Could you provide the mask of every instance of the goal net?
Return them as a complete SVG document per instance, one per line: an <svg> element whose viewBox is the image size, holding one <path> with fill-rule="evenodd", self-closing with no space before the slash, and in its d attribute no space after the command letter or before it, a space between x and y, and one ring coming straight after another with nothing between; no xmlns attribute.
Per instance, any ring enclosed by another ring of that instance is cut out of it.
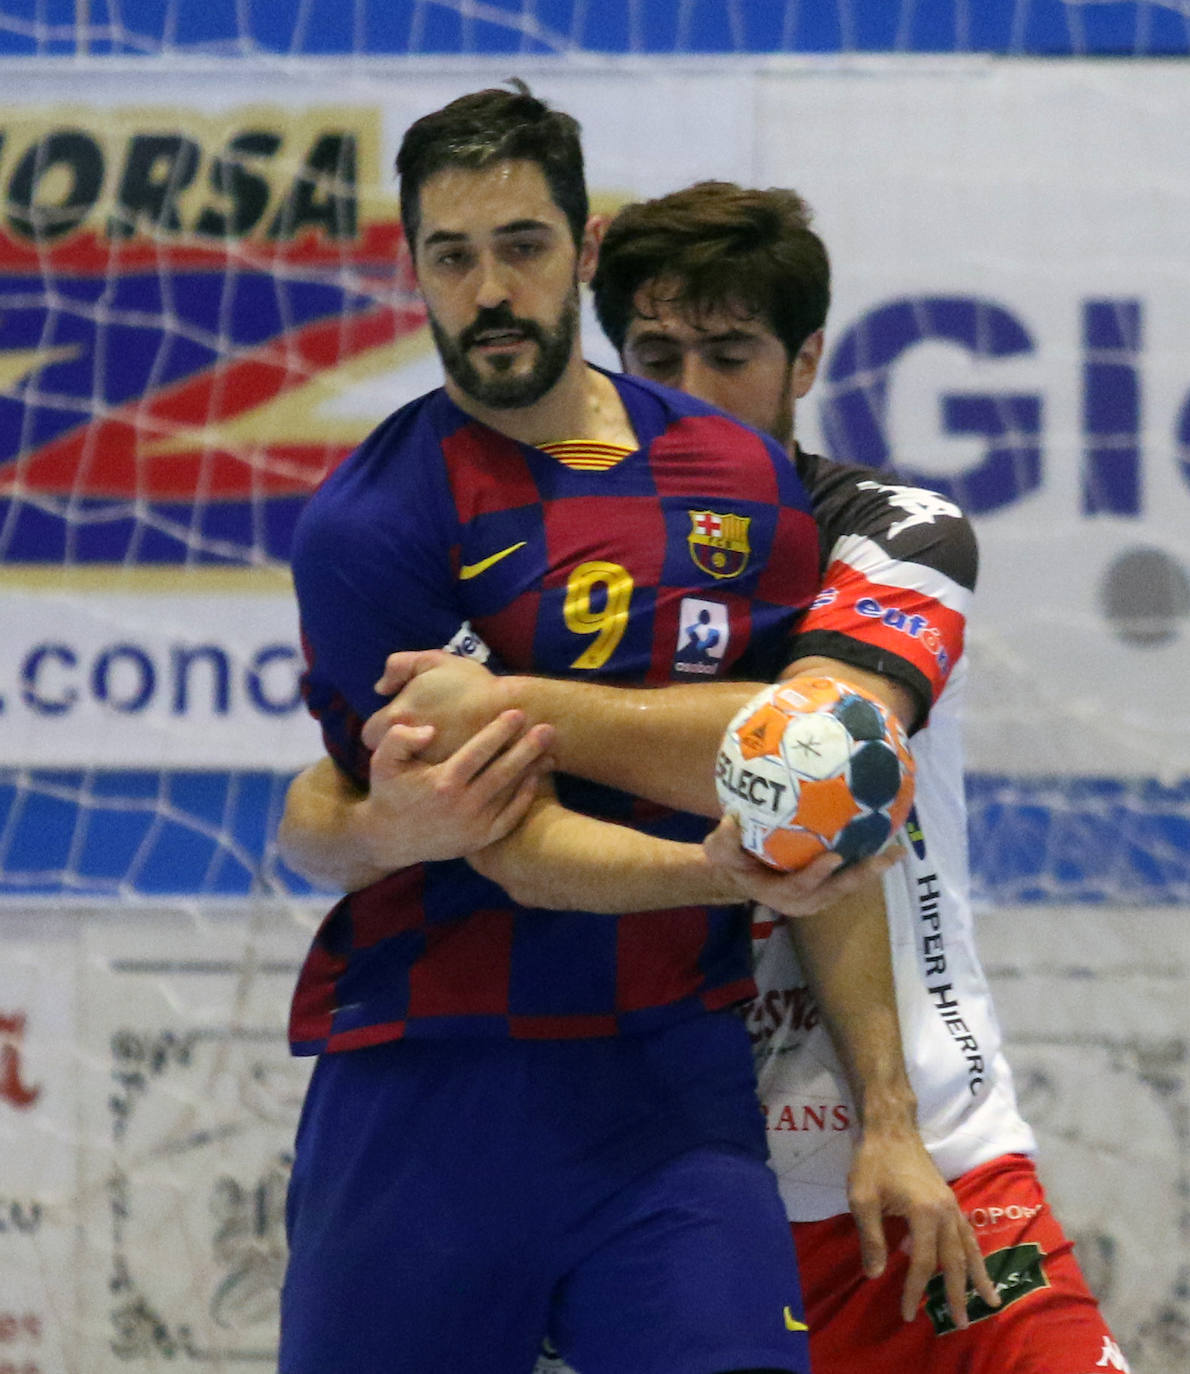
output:
<svg viewBox="0 0 1190 1374"><path fill-rule="evenodd" d="M312 929L329 901L279 862L273 840L288 778L321 749L300 697L300 649L287 559L296 515L310 489L387 413L440 380L399 227L391 165L401 131L422 112L515 72L582 122L593 196L601 209L713 176L802 190L833 253L835 295L820 382L797 412L801 442L836 456L896 466L971 510L983 549L968 728L972 857L981 903L1158 911L1190 900L1190 555L1190 365L1184 157L1188 4L1023 0L995 4L682 0L254 0L0 0L0 898L0 1154L0 1374L87 1374L186 1367L223 1372L274 1362L286 1168L306 1072L282 1043L286 1004ZM1176 1274L1128 1300L1148 1317L1185 1290ZM1144 1061L1145 1085L1177 1078L1160 1056ZM615 364L587 311L589 355ZM1148 1334L1151 1374L1176 1337Z"/></svg>
<svg viewBox="0 0 1190 1374"><path fill-rule="evenodd" d="M172 0L6 0L0 22L8 51L24 55L364 56L382 54L441 56L648 54L656 55L899 52L1141 56L1182 55L1188 50L1188 0L990 0L906 0L891 6L871 0L776 0L762 5L745 0L447 0L355 0L337 5L325 0L213 0L200 6Z"/></svg>

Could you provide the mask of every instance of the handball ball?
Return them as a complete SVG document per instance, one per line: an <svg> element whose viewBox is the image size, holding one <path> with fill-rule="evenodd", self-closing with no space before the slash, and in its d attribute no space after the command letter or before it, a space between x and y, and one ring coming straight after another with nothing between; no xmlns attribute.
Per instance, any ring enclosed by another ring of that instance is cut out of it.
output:
<svg viewBox="0 0 1190 1374"><path fill-rule="evenodd" d="M869 692L832 677L807 677L772 685L759 693L737 713L726 730L716 765L716 785L724 812L738 819L744 848L775 869L798 870L823 852L835 852L850 864L878 853L906 820L913 798L914 766L905 733L896 717Z"/></svg>

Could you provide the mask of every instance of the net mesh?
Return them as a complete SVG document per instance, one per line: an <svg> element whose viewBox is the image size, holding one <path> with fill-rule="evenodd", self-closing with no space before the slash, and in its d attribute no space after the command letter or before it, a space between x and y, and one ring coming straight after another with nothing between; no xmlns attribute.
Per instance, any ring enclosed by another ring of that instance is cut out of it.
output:
<svg viewBox="0 0 1190 1374"><path fill-rule="evenodd" d="M379 164L369 128L317 116L284 131L268 119L187 127L154 117L185 79L213 81L241 59L301 75L292 57L366 66L381 58L562 60L579 71L608 58L805 55L949 53L1151 57L1190 53L1190 4L1062 0L749 3L745 0L207 0L0 0L0 53L59 106L103 108L129 67L160 71L161 99L135 128L102 118L38 124L37 99L4 108L0 342L0 557L13 634L0 647L0 727L22 722L0 777L0 872L6 962L0 984L0 1374L86 1374L193 1367L219 1372L275 1364L277 1290L284 1261L284 1187L306 1070L286 1056L282 1030L296 969L326 902L278 861L273 840L288 777L318 746L315 732L293 744L295 649L285 565L296 512L310 487L390 405L337 405L327 384L367 400L395 365L416 367L423 318L402 256L389 187L361 185L352 170ZM1190 899L1190 782L1136 721L1088 719L1055 736L1063 703L1051 701L1020 749L1055 766L1027 777L978 772L970 780L972 859L984 901L1167 906ZM1098 1255L1137 1374L1171 1374L1186 1361L1185 1235L1145 1248L1114 1263L1116 1231L1088 1220L1080 1253ZM1185 1043L1167 1035L1154 1044L1128 1033L1127 1043L1095 1041L1114 1097L1140 1102L1159 1173L1186 1169ZM881 403L882 373L837 355L820 384L822 444L844 458L869 456L846 431L850 416ZM1009 733L1036 687L1007 639L976 635L978 711ZM1123 288L1118 301L1087 310L1088 366L1128 404L1128 376L1139 369L1135 314ZM1118 616L1135 636L1173 634L1186 617L1177 565L1165 559L1161 624L1123 606ZM1084 1177L1108 1153L1087 1124L1095 1083L1074 1108L1054 1115ZM1174 942L1164 927L1145 959L1119 948L1108 973L1177 1004L1154 971ZM276 727L275 766L242 768L221 730L238 711L261 736ZM1009 397L991 412L1022 491L1033 469L1022 413ZM1038 1031L1033 1078L1068 1077L1063 1053L1084 1055L1063 1025ZM1102 776L1094 757L1121 734L1146 738L1142 776ZM1037 1001L1073 1024L1080 1008L1053 967L1011 969L1020 980L1050 977ZM1106 473L1142 429L1138 414L1095 435ZM59 756L25 744L75 714L81 723ZM972 316L973 337L988 329L992 310ZM79 234L84 211L103 231ZM1071 771L1070 740L1085 751Z"/></svg>
<svg viewBox="0 0 1190 1374"><path fill-rule="evenodd" d="M781 0L769 5L740 0L482 0L351 0L213 0L203 5L145 0L7 0L0 15L0 47L19 55L325 55L516 54L556 56L578 53L821 53L885 51L1151 55L1186 52L1190 41L1190 7L1185 0L1121 3L1117 0L1000 0L979 5L971 0L905 0L894 6L872 0Z"/></svg>
<svg viewBox="0 0 1190 1374"><path fill-rule="evenodd" d="M237 894L309 888L277 862L268 837L286 777L318 747L316 736L281 736L299 710L290 602L283 578L294 521L308 491L391 406L379 397L386 375L425 342L390 186L365 180L388 175L378 130L320 113L196 116L185 130L162 98L162 110L114 114L88 128L28 104L8 111L0 157L5 194L3 351L0 355L0 552L9 585L22 591L21 642L0 685L15 767L0 772L0 891L16 892ZM195 78L222 54L330 55L342 47L363 65L381 54L500 52L560 53L590 41L598 9L600 52L741 51L990 48L1085 52L1099 17L1132 25L1121 51L1148 53L1161 21L1185 21L1168 6L1002 4L996 33L965 6L907 4L891 30L883 7L841 3L821 30L823 6L460 4L250 5L4 5L0 22L11 50L90 55L84 69L101 106L120 82L121 59L134 52L164 63L163 85ZM1021 721L1016 703L1043 695L1004 639L984 638L978 722L1022 737L1019 755L1048 780L1018 794L1031 816L1043 794L1055 818L1040 871L1027 844L1005 844L1004 778L973 777L973 856L980 893L990 900L1182 900L1190 889L1177 788L1161 757L1164 736L1126 717L1055 734L1061 694ZM991 301L947 296L895 301L833 337L809 418L827 452L865 462L893 456L881 431L909 434L937 411L937 394L900 384L891 410L888 359L912 345L923 358L938 339L995 357L1033 346L1017 316ZM1113 405L1084 404L1085 514L1138 510L1144 316L1129 296L1084 303L1084 387ZM1024 497L1040 472L1040 400L1027 392L967 396L957 389L942 417L950 435L987 436L996 451L966 479L944 476L945 461L912 474L985 516L1007 488ZM1110 862L1085 860L1083 837L1106 829L1085 785L1099 743L1137 740L1121 804L1156 841L1158 858L1138 865L1124 840ZM1116 576L1126 633L1176 634L1190 591L1176 558ZM243 642L226 644L217 611L173 634L225 574L260 603ZM219 731L238 712L277 732L278 770L243 776ZM91 723L94 756L24 751L23 742L68 719ZM143 742L127 748L130 731L148 724L174 768L148 774ZM930 433L906 448L929 459ZM1147 631L1137 618L1162 603ZM88 593L105 577L106 601Z"/></svg>

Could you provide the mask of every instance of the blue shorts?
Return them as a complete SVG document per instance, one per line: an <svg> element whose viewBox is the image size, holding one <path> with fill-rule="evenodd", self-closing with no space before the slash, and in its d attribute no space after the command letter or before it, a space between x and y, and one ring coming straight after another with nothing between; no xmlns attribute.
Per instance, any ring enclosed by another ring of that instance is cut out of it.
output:
<svg viewBox="0 0 1190 1374"><path fill-rule="evenodd" d="M530 1374L544 1333L581 1374L709 1374L759 1368L806 1373L808 1356L791 1234L766 1156L747 1033L733 1013L716 1013L645 1035L578 1041L405 1041L321 1058L314 1072L300 1124L289 1204L290 1261L282 1298L281 1374Z"/></svg>

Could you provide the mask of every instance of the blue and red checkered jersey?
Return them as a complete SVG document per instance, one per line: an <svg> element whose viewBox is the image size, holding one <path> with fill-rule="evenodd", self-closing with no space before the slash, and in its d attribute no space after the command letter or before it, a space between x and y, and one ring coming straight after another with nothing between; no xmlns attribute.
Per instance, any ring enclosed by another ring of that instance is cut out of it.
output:
<svg viewBox="0 0 1190 1374"><path fill-rule="evenodd" d="M819 588L819 540L807 493L788 454L776 443L688 396L640 380L613 377L640 445L631 453L581 440L534 449L468 417L440 388L396 411L314 493L296 529L293 568L307 656L306 695L332 757L363 785L367 784L367 754L360 741L361 724L383 701L372 690L390 651L444 646L475 635L508 670L641 685L733 675L771 679L788 660L798 622ZM291 1013L291 1043L296 1053L348 1050L404 1036L582 1037L641 1031L734 1003L752 994L748 921L744 908L706 907L619 915L524 909L462 860L412 866L338 902L319 929L299 978ZM646 806L612 790L560 777L558 794L569 807L670 838L697 841L707 832L706 819Z"/></svg>

